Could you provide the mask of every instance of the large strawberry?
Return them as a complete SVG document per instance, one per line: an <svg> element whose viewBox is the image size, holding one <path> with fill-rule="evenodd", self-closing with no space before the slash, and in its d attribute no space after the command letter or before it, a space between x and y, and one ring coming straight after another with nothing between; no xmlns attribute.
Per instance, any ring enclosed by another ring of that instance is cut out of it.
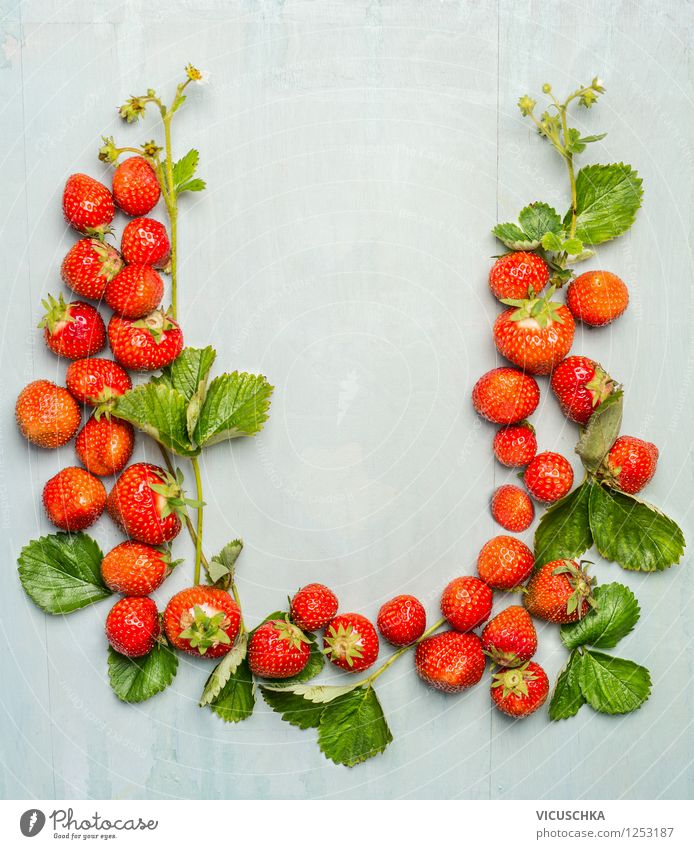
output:
<svg viewBox="0 0 694 849"><path fill-rule="evenodd" d="M654 444L632 436L620 436L613 444L600 469L599 476L609 484L616 487L629 494L634 494L638 492L651 480L655 473L659 456L658 448Z"/></svg>
<svg viewBox="0 0 694 849"><path fill-rule="evenodd" d="M500 463L508 467L526 467L534 457L537 451L537 441L533 427L527 421L523 423L502 428L496 434L493 441L493 452Z"/></svg>
<svg viewBox="0 0 694 849"><path fill-rule="evenodd" d="M426 627L426 614L423 606L419 600L411 595L399 595L388 601L380 608L377 619L377 626L380 633L390 644L399 647L409 645L421 637Z"/></svg>
<svg viewBox="0 0 694 849"><path fill-rule="evenodd" d="M261 625L253 632L248 645L248 661L251 672L255 675L273 679L284 679L299 674L306 666L310 656L310 642L301 629L285 618L269 620Z"/></svg>
<svg viewBox="0 0 694 849"><path fill-rule="evenodd" d="M539 501L545 503L551 503L560 499L569 492L573 483L573 470L567 459L558 453L546 451L539 454L533 459L526 469L524 475L524 481L530 493Z"/></svg>
<svg viewBox="0 0 694 849"><path fill-rule="evenodd" d="M558 365L553 371L550 384L553 391L565 416L578 424L585 425L599 405L608 398L617 385L598 363L584 356L569 356Z"/></svg>
<svg viewBox="0 0 694 849"><path fill-rule="evenodd" d="M493 518L505 529L512 532L522 532L529 528L534 518L534 508L532 502L527 494L517 486L510 484L506 484L499 487L492 496L490 505Z"/></svg>
<svg viewBox="0 0 694 849"><path fill-rule="evenodd" d="M167 265L170 254L170 244L166 228L159 221L150 218L140 217L129 222L124 229L121 240L121 250L123 258L130 264L137 264L163 268Z"/></svg>
<svg viewBox="0 0 694 849"><path fill-rule="evenodd" d="M331 662L343 669L350 672L358 672L369 668L377 659L379 651L379 639L376 630L370 621L360 614L354 613L348 613L335 616L326 628L324 639L324 652Z"/></svg>
<svg viewBox="0 0 694 849"><path fill-rule="evenodd" d="M485 652L496 664L507 667L518 666L528 661L535 654L537 647L537 633L529 613L523 606L513 605L503 610L488 622L481 635L482 645Z"/></svg>
<svg viewBox="0 0 694 849"><path fill-rule="evenodd" d="M27 385L18 396L15 410L16 420L21 433L28 441L43 448L57 448L67 443L77 433L81 420L81 416L79 406L68 390L46 380L37 380Z"/></svg>
<svg viewBox="0 0 694 849"><path fill-rule="evenodd" d="M78 173L70 176L65 185L63 196L63 210L66 220L74 227L81 232L98 234L106 231L115 214L115 210L113 198L106 186L85 174Z"/></svg>
<svg viewBox="0 0 694 849"><path fill-rule="evenodd" d="M514 589L524 582L531 573L534 563L534 557L532 551L518 538L507 535L498 535L486 542L480 551L477 562L477 567L480 578L493 589L506 590Z"/></svg>
<svg viewBox="0 0 694 849"><path fill-rule="evenodd" d="M491 687L491 696L496 707L504 713L515 718L525 717L536 711L544 704L549 692L549 681L547 675L539 664L531 662L518 667L502 670L494 675Z"/></svg>
<svg viewBox="0 0 694 849"><path fill-rule="evenodd" d="M527 585L523 599L526 609L534 616L552 622L563 624L577 621L585 616L591 607L596 605L592 595L592 588L596 580L588 576L586 570L588 565L571 560L554 560L540 567L532 576Z"/></svg>
<svg viewBox="0 0 694 849"><path fill-rule="evenodd" d="M102 482L88 472L78 467L67 467L54 476L45 484L43 492L43 503L48 517L52 523L63 530L73 532L82 530L94 523L103 511L106 500L106 492Z"/></svg>
<svg viewBox="0 0 694 849"><path fill-rule="evenodd" d="M61 266L61 276L66 285L79 296L99 301L104 295L107 283L123 268L123 262L117 250L99 239L86 238L80 240L74 244L65 257Z"/></svg>
<svg viewBox="0 0 694 849"><path fill-rule="evenodd" d="M167 606L164 615L164 626L167 637L174 647L194 656L212 658L220 657L231 649L238 635L241 617L238 605L226 591L208 586L195 586L183 590L172 597Z"/></svg>
<svg viewBox="0 0 694 849"><path fill-rule="evenodd" d="M75 448L78 457L85 467L94 475L101 476L116 474L126 466L131 456L134 443L134 430L130 423L106 416L98 418L95 413L86 423L77 436Z"/></svg>
<svg viewBox="0 0 694 849"><path fill-rule="evenodd" d="M129 319L140 319L153 312L160 304L164 291L164 286L162 278L150 265L127 265L120 273L109 282L106 291L106 301L109 307L120 316Z"/></svg>
<svg viewBox="0 0 694 849"><path fill-rule="evenodd" d="M302 629L308 631L314 631L324 627L334 618L338 609L338 599L332 591L324 585L316 583L311 583L298 590L291 600L290 605L291 620Z"/></svg>
<svg viewBox="0 0 694 849"><path fill-rule="evenodd" d="M118 545L105 555L101 564L101 574L105 584L113 591L130 596L147 596L159 587L171 571L175 563L172 563L169 555L158 548L133 541L127 541Z"/></svg>
<svg viewBox="0 0 694 849"><path fill-rule="evenodd" d="M109 322L108 331L109 342L115 358L126 368L136 371L152 371L165 367L177 358L183 347L183 335L177 322L167 314L160 310L156 310L144 318L134 321L114 315Z"/></svg>
<svg viewBox="0 0 694 849"><path fill-rule="evenodd" d="M44 338L47 345L53 352L68 359L76 359L92 356L104 347L106 339L105 325L98 311L92 306L80 301L66 303L61 293L57 300L50 295L42 303L46 312L38 326L44 329Z"/></svg>
<svg viewBox="0 0 694 849"><path fill-rule="evenodd" d="M612 273L604 271L591 271L580 275L569 286L567 292L567 303L574 317L591 326L604 326L617 318L626 310L629 300L629 295L627 287L621 279Z"/></svg>
<svg viewBox="0 0 694 849"><path fill-rule="evenodd" d="M105 628L107 638L113 649L119 653L132 658L144 656L152 650L160 634L160 622L156 605L150 598L134 597L126 597L118 601L110 611L107 618Z"/></svg>
<svg viewBox="0 0 694 849"><path fill-rule="evenodd" d="M143 216L150 212L159 200L160 194L160 186L153 168L143 157L135 156L124 160L116 169L113 176L113 197L117 205L127 214L133 216Z"/></svg>
<svg viewBox="0 0 694 849"><path fill-rule="evenodd" d="M446 631L422 640L417 646L415 654L415 667L420 678L432 687L446 693L455 693L479 683L485 668L485 657L480 640L475 634Z"/></svg>
<svg viewBox="0 0 694 849"><path fill-rule="evenodd" d="M516 369L508 367L499 367L488 372L479 379L472 390L473 405L477 413L492 422L499 424L512 424L522 421L532 414L539 404L540 394L537 382L530 376Z"/></svg>
<svg viewBox="0 0 694 849"><path fill-rule="evenodd" d="M80 359L70 363L66 373L66 385L72 395L81 403L96 407L103 411L110 407L114 399L120 396L132 388L132 383L130 378L123 368L113 361L101 358Z"/></svg>
<svg viewBox="0 0 694 849"><path fill-rule="evenodd" d="M495 297L501 300L510 298L517 299L533 297L542 291L549 281L549 268L543 259L536 254L527 252L514 252L503 256L497 259L492 268L489 275L489 282L490 288Z"/></svg>
<svg viewBox="0 0 694 849"><path fill-rule="evenodd" d="M464 576L453 579L445 588L441 598L441 613L455 630L463 632L470 631L488 619L491 612L493 597L492 591L488 585L478 578L470 576Z"/></svg>

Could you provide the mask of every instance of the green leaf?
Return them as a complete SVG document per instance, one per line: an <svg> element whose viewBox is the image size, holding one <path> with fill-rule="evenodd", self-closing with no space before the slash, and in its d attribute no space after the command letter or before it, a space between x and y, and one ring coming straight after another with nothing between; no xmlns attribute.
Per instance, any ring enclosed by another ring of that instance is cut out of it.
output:
<svg viewBox="0 0 694 849"><path fill-rule="evenodd" d="M173 166L173 180L176 193L180 192L180 186L192 179L196 171L199 159L199 152L195 149L191 149L178 161Z"/></svg>
<svg viewBox="0 0 694 849"><path fill-rule="evenodd" d="M589 650L584 653L579 673L581 690L587 702L597 711L611 715L628 713L637 709L648 699L651 689L650 671L632 661L610 656L603 653Z"/></svg>
<svg viewBox="0 0 694 849"><path fill-rule="evenodd" d="M627 587L616 582L595 587L594 596L598 607L592 607L584 618L574 623L561 626L560 633L562 641L569 650L585 645L591 645L600 648L612 648L625 636L632 631L640 616L639 605L632 591Z"/></svg>
<svg viewBox="0 0 694 849"><path fill-rule="evenodd" d="M578 174L576 180L577 212L577 223L575 235L587 245L596 245L612 239L627 231L633 223L642 200L642 181L630 166L621 163L606 165L592 165L584 167ZM571 214L567 213L565 225L571 220Z"/></svg>
<svg viewBox="0 0 694 849"><path fill-rule="evenodd" d="M186 182L177 187L176 191L178 195L187 191L197 192L206 189L206 182L201 179L197 178Z"/></svg>
<svg viewBox="0 0 694 849"><path fill-rule="evenodd" d="M649 572L663 570L680 561L685 545L683 533L676 523L654 507L631 496L595 483L591 487L589 507L590 523L595 545L602 556L611 561L615 561L628 570Z"/></svg>
<svg viewBox="0 0 694 849"><path fill-rule="evenodd" d="M359 688L337 698L326 705L321 715L318 734L319 747L326 757L336 763L351 767L384 751L393 738L387 724L381 707L373 687Z"/></svg>
<svg viewBox="0 0 694 849"><path fill-rule="evenodd" d="M585 482L551 506L542 516L535 533L534 544L536 567L558 559L574 559L584 553L592 544L589 515L590 480Z"/></svg>
<svg viewBox="0 0 694 849"><path fill-rule="evenodd" d="M585 701L580 685L580 670L583 660L583 655L575 650L570 656L567 664L558 677L549 707L549 718L553 721L570 718L576 714Z"/></svg>
<svg viewBox="0 0 694 849"><path fill-rule="evenodd" d="M110 684L117 697L123 701L131 703L140 702L150 698L163 690L170 685L177 671L178 659L175 653L165 644L157 643L150 653L143 657L131 659L117 652L109 646L108 667Z"/></svg>
<svg viewBox="0 0 694 849"><path fill-rule="evenodd" d="M266 685L264 689L270 689L274 691L284 691L291 692L317 704L325 704L336 699L341 696L354 690L360 686L359 681L350 684L337 686L316 684L312 685L306 684L295 684L287 686L282 684L270 685Z"/></svg>
<svg viewBox="0 0 694 849"><path fill-rule="evenodd" d="M235 564L243 548L243 540L236 539L226 545L219 554L211 558L209 563L208 574L209 578L212 583L218 583L222 584L226 587L230 586L234 573Z"/></svg>
<svg viewBox="0 0 694 849"><path fill-rule="evenodd" d="M553 252L560 252L562 249L563 242L560 236L556 233L548 232L542 238L541 242L542 246L546 251Z"/></svg>
<svg viewBox="0 0 694 849"><path fill-rule="evenodd" d="M239 636L234 646L222 659L217 665L208 678L204 687L199 704L202 707L212 702L217 698L228 681L236 672L240 663L245 659L247 653L248 635L244 633Z"/></svg>
<svg viewBox="0 0 694 849"><path fill-rule="evenodd" d="M283 691L260 686L260 690L265 701L272 710L282 715L282 719L301 729L318 728L321 716L325 708L325 704L316 704L289 690Z"/></svg>
<svg viewBox="0 0 694 849"><path fill-rule="evenodd" d="M616 390L596 408L587 424L583 429L575 450L580 457L584 466L589 472L596 472L606 455L617 438L621 427L623 407L623 390Z"/></svg>
<svg viewBox="0 0 694 849"><path fill-rule="evenodd" d="M519 223L522 230L530 240L539 241L548 233L559 234L562 230L562 221L555 209L545 203L535 202L525 207L519 214Z"/></svg>
<svg viewBox="0 0 694 849"><path fill-rule="evenodd" d="M83 533L56 533L32 541L23 548L18 559L20 581L26 593L45 612L53 614L66 614L110 596L111 592L103 582L100 571L103 555L97 543L89 536Z"/></svg>
<svg viewBox="0 0 694 849"><path fill-rule="evenodd" d="M267 418L273 389L264 376L245 373L234 372L230 374L224 374L211 381L195 429L195 441L200 446L214 444L221 441L238 437L252 435L260 431Z"/></svg>
<svg viewBox="0 0 694 849"><path fill-rule="evenodd" d="M187 426L187 401L182 393L164 384L150 381L132 389L116 399L112 412L116 416L129 422L164 446L178 455L190 457L198 455L199 451L190 441Z"/></svg>
<svg viewBox="0 0 694 849"><path fill-rule="evenodd" d="M238 664L236 669L229 677L218 696L207 704L213 712L226 722L240 722L250 717L253 711L255 702L255 685L246 658Z"/></svg>
<svg viewBox="0 0 694 849"><path fill-rule="evenodd" d="M163 383L176 390L189 402L196 396L203 396L210 370L216 358L216 351L209 346L201 349L189 347L184 348L179 356L170 365L163 369L160 375L152 378L152 383Z"/></svg>
<svg viewBox="0 0 694 849"><path fill-rule="evenodd" d="M583 244L580 239L574 238L568 238L562 244L562 249L567 253L573 256L579 256L583 251Z"/></svg>
<svg viewBox="0 0 694 849"><path fill-rule="evenodd" d="M496 225L491 232L505 245L513 250L533 250L540 246L539 240L530 239L516 224L508 223Z"/></svg>

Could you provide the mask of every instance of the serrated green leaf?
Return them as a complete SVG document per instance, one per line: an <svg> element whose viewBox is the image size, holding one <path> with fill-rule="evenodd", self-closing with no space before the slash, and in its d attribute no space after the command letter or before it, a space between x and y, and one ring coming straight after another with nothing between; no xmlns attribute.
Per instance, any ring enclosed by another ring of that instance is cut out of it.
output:
<svg viewBox="0 0 694 849"><path fill-rule="evenodd" d="M640 616L639 605L632 591L627 587L617 582L596 587L593 594L598 607L592 607L584 618L574 623L561 626L560 633L562 641L567 648L571 650L583 645L591 645L598 648L612 648L625 636L632 631Z"/></svg>
<svg viewBox="0 0 694 849"><path fill-rule="evenodd" d="M574 256L580 255L583 251L583 244L580 239L574 238L568 238L562 244L562 250L568 254Z"/></svg>
<svg viewBox="0 0 694 849"><path fill-rule="evenodd" d="M539 242L547 233L560 233L562 229L562 221L555 209L543 202L534 202L523 208L519 214L519 224L528 239Z"/></svg>
<svg viewBox="0 0 694 849"><path fill-rule="evenodd" d="M393 738L386 721L375 691L371 686L365 688L359 688L341 696L326 705L321 714L318 733L318 744L324 755L333 762L351 767L383 752Z"/></svg>
<svg viewBox="0 0 694 849"><path fill-rule="evenodd" d="M282 715L282 719L301 729L318 728L321 715L325 707L325 704L316 704L288 690L277 690L261 686L260 690L265 701L272 710Z"/></svg>
<svg viewBox="0 0 694 849"><path fill-rule="evenodd" d="M129 422L164 446L178 455L190 457L198 455L199 451L190 441L187 428L187 402L185 396L175 389L164 384L151 381L133 388L117 398L112 411L114 415Z"/></svg>
<svg viewBox="0 0 694 849"><path fill-rule="evenodd" d="M246 658L238 664L236 669L229 677L218 696L206 705L225 722L240 722L251 716L255 703L255 686Z"/></svg>
<svg viewBox="0 0 694 849"><path fill-rule="evenodd" d="M535 532L534 547L536 568L557 559L574 559L584 553L592 544L589 516L590 481L584 481L580 486L551 506L542 516Z"/></svg>
<svg viewBox="0 0 694 849"><path fill-rule="evenodd" d="M216 357L216 352L211 346L202 349L190 348L184 348L180 355L172 364L165 368L159 376L152 378L151 383L164 383L181 393L185 398L187 403L186 416L186 428L190 440L194 430L205 395L209 373Z"/></svg>
<svg viewBox="0 0 694 849"><path fill-rule="evenodd" d="M235 564L243 548L243 540L236 539L226 545L219 554L210 559L208 570L209 579L213 583L221 582L228 587L233 579Z"/></svg>
<svg viewBox="0 0 694 849"><path fill-rule="evenodd" d="M544 249L551 252L561 252L563 243L562 240L558 234L550 232L547 232L542 238L541 242Z"/></svg>
<svg viewBox="0 0 694 849"><path fill-rule="evenodd" d="M247 653L248 635L244 633L239 635L234 646L222 659L217 665L208 678L203 689L199 704L202 707L214 701L232 676L234 675L239 665L245 658Z"/></svg>
<svg viewBox="0 0 694 849"><path fill-rule="evenodd" d="M191 149L188 153L173 165L173 177L174 187L177 193L180 192L180 186L193 178L199 161L199 152L195 149Z"/></svg>
<svg viewBox="0 0 694 849"><path fill-rule="evenodd" d="M195 429L194 439L199 446L211 445L221 441L238 437L252 435L260 431L267 418L273 389L264 376L245 373L234 372L230 374L224 374L211 381Z"/></svg>
<svg viewBox="0 0 694 849"><path fill-rule="evenodd" d="M589 650L584 653L579 673L580 688L585 699L596 711L612 715L629 713L639 708L649 698L651 687L650 671L632 661Z"/></svg>
<svg viewBox="0 0 694 849"><path fill-rule="evenodd" d="M277 685L267 685L264 689L271 689L274 691L284 691L291 692L317 704L325 704L355 689L361 685L357 682L349 684L337 686L333 685L309 684L295 684L287 686Z"/></svg>
<svg viewBox="0 0 694 849"><path fill-rule="evenodd" d="M177 671L178 659L175 653L165 644L158 642L148 655L138 658L130 658L118 653L110 645L108 652L108 671L110 684L117 697L123 701L130 703L140 702L150 698L163 690L170 685Z"/></svg>
<svg viewBox="0 0 694 849"><path fill-rule="evenodd" d="M564 669L560 674L556 683L549 707L549 717L551 721L555 721L569 718L575 715L586 700L583 695L580 686L579 674L582 663L583 655L577 652L572 652Z"/></svg>
<svg viewBox="0 0 694 849"><path fill-rule="evenodd" d="M522 229L515 224L511 223L497 224L492 231L495 236L505 245L513 250L533 250L540 246L540 241L529 239Z"/></svg>
<svg viewBox="0 0 694 849"><path fill-rule="evenodd" d="M27 595L45 612L56 615L69 613L110 596L111 592L103 582L100 570L103 555L97 543L89 536L83 533L70 534L61 532L49 535L32 541L23 548L18 559L20 581Z"/></svg>
<svg viewBox="0 0 694 849"><path fill-rule="evenodd" d="M581 435L575 449L586 469L591 472L596 472L606 455L617 438L621 427L623 407L623 390L616 390L597 407L586 425L582 430Z"/></svg>
<svg viewBox="0 0 694 849"><path fill-rule="evenodd" d="M206 189L206 182L199 178L197 178L183 183L176 190L179 195L182 193L187 191L196 192Z"/></svg>
<svg viewBox="0 0 694 849"><path fill-rule="evenodd" d="M577 213L577 223L575 235L587 245L596 245L615 238L629 229L634 221L642 199L642 182L637 173L628 165L621 163L606 165L589 165L580 170L576 179ZM571 214L567 213L565 225L571 220Z"/></svg>

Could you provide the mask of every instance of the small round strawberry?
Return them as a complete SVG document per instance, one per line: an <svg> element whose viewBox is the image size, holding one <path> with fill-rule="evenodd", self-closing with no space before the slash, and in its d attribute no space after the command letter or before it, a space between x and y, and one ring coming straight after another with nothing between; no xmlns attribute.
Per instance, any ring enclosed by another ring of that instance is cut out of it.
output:
<svg viewBox="0 0 694 849"><path fill-rule="evenodd" d="M156 465L145 463L137 463L128 467L122 472L108 497L106 505L108 513L125 534L137 541L152 545L161 545L174 539L181 530L181 518L188 502L181 487L182 479L178 480Z"/></svg>
<svg viewBox="0 0 694 849"><path fill-rule="evenodd" d="M617 385L598 363L584 356L569 356L556 367L552 374L550 385L565 416L578 424L585 425L599 405L608 398Z"/></svg>
<svg viewBox="0 0 694 849"><path fill-rule="evenodd" d="M500 300L507 299L522 299L532 297L542 291L547 284L550 276L549 268L543 259L536 254L527 252L514 252L501 257L495 262L490 272L489 279L490 288L495 297Z"/></svg>
<svg viewBox="0 0 694 849"><path fill-rule="evenodd" d="M426 614L424 608L417 598L411 595L399 595L388 601L380 608L377 620L377 627L382 637L391 644L397 647L409 645L421 637L426 627Z"/></svg>
<svg viewBox="0 0 694 849"><path fill-rule="evenodd" d="M47 345L53 352L68 359L77 359L92 356L104 347L106 339L106 331L104 323L97 309L86 303L77 301L66 304L61 293L58 300L49 295L42 303L47 312L38 326L44 329L44 338Z"/></svg>
<svg viewBox="0 0 694 849"><path fill-rule="evenodd" d="M95 522L103 512L106 500L106 491L101 481L83 469L76 467L67 467L50 479L45 485L43 491L43 502L46 513L52 523L63 530L73 532L83 530Z"/></svg>
<svg viewBox="0 0 694 849"><path fill-rule="evenodd" d="M524 582L530 574L534 565L534 557L532 552L525 543L515 537L504 535L498 535L486 542L480 551L477 562L477 567L480 578L493 589L506 590L514 589Z"/></svg>
<svg viewBox="0 0 694 849"><path fill-rule="evenodd" d="M346 613L334 617L327 627L324 638L324 652L333 664L349 672L358 672L369 668L376 661L379 651L379 639L376 630L370 621L360 614L354 613Z"/></svg>
<svg viewBox="0 0 694 849"><path fill-rule="evenodd" d="M512 424L522 421L532 414L538 406L540 395L538 384L532 377L516 369L508 367L499 367L488 372L477 381L472 392L473 405L477 413L493 423L502 424Z"/></svg>
<svg viewBox="0 0 694 849"><path fill-rule="evenodd" d="M239 606L226 591L208 586L195 586L183 590L172 597L167 606L164 615L164 626L167 638L174 647L189 654L200 657L217 658L227 653L232 647L238 635L241 618Z"/></svg>
<svg viewBox="0 0 694 849"><path fill-rule="evenodd" d="M499 487L495 492L491 501L491 510L493 518L505 529L512 532L522 532L529 528L534 518L534 507L531 500L525 492L515 485L507 484Z"/></svg>
<svg viewBox="0 0 694 849"><path fill-rule="evenodd" d="M546 451L539 454L533 459L526 469L524 475L524 481L531 495L537 500L544 503L551 503L557 501L569 492L573 484L573 470L567 459L558 453Z"/></svg>
<svg viewBox="0 0 694 849"><path fill-rule="evenodd" d="M110 611L106 620L105 630L108 641L114 650L119 653L132 658L144 656L150 652L154 647L160 634L160 625L159 616L156 605L151 599L140 597L127 597L119 600Z"/></svg>
<svg viewBox="0 0 694 849"><path fill-rule="evenodd" d="M74 398L81 403L99 408L103 411L108 409L114 399L122 395L132 388L132 382L129 376L121 366L111 360L99 358L90 358L73 361L68 367L66 374L66 386Z"/></svg>
<svg viewBox="0 0 694 849"><path fill-rule="evenodd" d="M115 210L113 198L106 186L94 179L84 174L78 173L70 176L65 185L63 196L63 210L65 218L73 227L82 232L98 234L106 231L115 214Z"/></svg>
<svg viewBox="0 0 694 849"><path fill-rule="evenodd" d="M270 620L264 623L253 632L248 645L248 661L251 672L260 677L274 679L284 679L299 674L307 665L310 655L310 641L299 627L293 624L287 618Z"/></svg>
<svg viewBox="0 0 694 849"><path fill-rule="evenodd" d="M114 278L109 282L106 291L106 301L109 307L120 316L129 319L140 319L153 312L160 304L164 291L164 285L161 277L153 268L147 265L128 265Z"/></svg>
<svg viewBox="0 0 694 849"><path fill-rule="evenodd" d="M74 244L65 257L61 266L61 276L65 284L79 296L99 301L104 296L107 283L116 276L123 266L123 262L117 250L99 239L87 238L80 240Z"/></svg>
<svg viewBox="0 0 694 849"><path fill-rule="evenodd" d="M614 443L603 463L600 472L600 477L610 484L629 494L636 494L651 480L655 473L659 456L658 448L652 443L630 436L621 436Z"/></svg>
<svg viewBox="0 0 694 849"><path fill-rule="evenodd" d="M526 609L519 605L513 605L503 610L487 623L481 635L482 646L485 652L497 665L507 667L519 666L531 659L537 650L537 633L531 618Z"/></svg>
<svg viewBox="0 0 694 849"><path fill-rule="evenodd" d="M103 476L117 474L127 465L132 454L134 442L134 431L132 425L127 422L106 416L100 417L92 416L78 433L75 445L77 456L92 475Z"/></svg>
<svg viewBox="0 0 694 849"><path fill-rule="evenodd" d="M114 315L109 322L108 331L109 342L115 358L123 367L136 371L153 371L167 366L177 358L183 347L183 335L177 322L161 310L156 310L140 320L135 321Z"/></svg>
<svg viewBox="0 0 694 849"><path fill-rule="evenodd" d="M482 677L486 663L480 640L475 634L446 631L426 638L418 644L415 653L415 667L420 678L431 687L446 693L457 693L478 683Z"/></svg>
<svg viewBox="0 0 694 849"><path fill-rule="evenodd" d="M318 583L312 583L301 588L292 598L290 606L291 619L298 627L306 631L314 631L322 628L330 622L336 614L338 609L338 600L334 593L327 587Z"/></svg>
<svg viewBox="0 0 694 849"><path fill-rule="evenodd" d="M160 188L155 171L143 157L136 156L126 159L116 169L113 176L113 197L117 205L127 214L131 216L143 216L150 212L159 200L160 194Z"/></svg>
<svg viewBox="0 0 694 849"><path fill-rule="evenodd" d="M105 584L113 591L129 596L147 596L159 587L171 571L172 565L169 555L154 547L133 541L127 541L118 545L105 555L101 564L101 574Z"/></svg>
<svg viewBox="0 0 694 849"><path fill-rule="evenodd" d="M441 612L448 622L455 630L463 632L470 631L488 619L492 609L493 595L492 591L488 585L478 578L470 576L463 576L454 579L445 587L441 599Z"/></svg>
<svg viewBox="0 0 694 849"><path fill-rule="evenodd" d="M579 275L569 286L567 292L567 304L573 316L588 325L598 327L606 325L618 318L627 308L629 300L629 295L627 287L621 279L612 273L604 271L592 271Z"/></svg>
<svg viewBox="0 0 694 849"><path fill-rule="evenodd" d="M520 468L528 465L537 452L537 442L534 429L529 423L525 422L520 424L508 426L499 430L494 437L493 446L493 451L497 459L503 466Z"/></svg>
<svg viewBox="0 0 694 849"><path fill-rule="evenodd" d="M595 603L592 594L592 588L596 578L589 578L586 571L588 564L569 560L554 560L540 567L530 578L523 599L525 607L531 615L555 623L563 624L579 621Z"/></svg>
<svg viewBox="0 0 694 849"><path fill-rule="evenodd" d="M79 406L68 390L46 380L37 380L27 385L18 396L15 411L17 424L23 436L30 442L42 448L56 448L66 444L75 434L80 426L81 418Z"/></svg>
<svg viewBox="0 0 694 849"><path fill-rule="evenodd" d="M515 718L519 718L527 716L539 709L544 704L549 692L549 680L541 666L533 661L516 668L506 669L494 674L490 692L495 706L504 713Z"/></svg>
<svg viewBox="0 0 694 849"><path fill-rule="evenodd" d="M170 254L170 243L166 229L163 224L154 219L141 217L129 222L124 229L121 239L121 253L127 263L151 266L161 268L166 267Z"/></svg>

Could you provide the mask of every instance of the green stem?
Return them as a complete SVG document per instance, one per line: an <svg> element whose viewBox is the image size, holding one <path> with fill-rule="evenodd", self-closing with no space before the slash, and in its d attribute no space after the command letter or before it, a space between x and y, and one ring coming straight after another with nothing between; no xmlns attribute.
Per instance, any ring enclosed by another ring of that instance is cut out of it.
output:
<svg viewBox="0 0 694 849"><path fill-rule="evenodd" d="M444 617L424 632L418 640L398 650L373 673L370 676L357 683L364 687L372 685L375 680L401 656L409 651L441 627L447 623Z"/></svg>
<svg viewBox="0 0 694 849"><path fill-rule="evenodd" d="M172 112L169 108L162 116L164 128L166 157L165 166L165 183L166 187L165 200L170 222L170 232L171 252L170 259L172 294L172 313L175 320L177 316L177 220L178 214L176 193L174 188L171 131Z"/></svg>
<svg viewBox="0 0 694 849"><path fill-rule="evenodd" d="M196 551L195 556L194 579L194 585L200 584L202 553L203 525L203 508L202 504L203 498L203 494L202 483L199 464L197 458L193 457L191 461L195 477L196 487L196 495L197 499L200 503L197 509L197 522L195 543Z"/></svg>
<svg viewBox="0 0 694 849"><path fill-rule="evenodd" d="M569 99L560 110L564 147L564 152L563 157L566 163L569 177L571 192L571 215L570 238L574 238L577 224L577 194L575 173L573 163L573 154L567 151L567 146L569 133L566 115L567 106Z"/></svg>

